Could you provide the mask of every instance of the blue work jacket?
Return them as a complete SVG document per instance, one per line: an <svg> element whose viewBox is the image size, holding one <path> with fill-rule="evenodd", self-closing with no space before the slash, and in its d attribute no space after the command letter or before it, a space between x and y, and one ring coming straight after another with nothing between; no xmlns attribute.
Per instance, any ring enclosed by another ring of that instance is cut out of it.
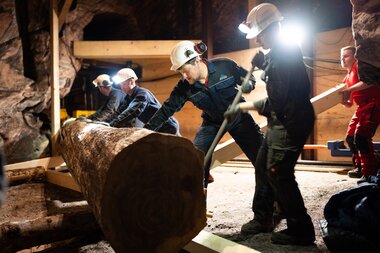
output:
<svg viewBox="0 0 380 253"><path fill-rule="evenodd" d="M208 61L204 59L204 61L208 69L208 81L207 85L197 82L192 85L186 80L181 79L174 88L169 97L163 104L163 105L144 127L153 130L157 129L171 116L176 112L180 111L186 102L190 101L198 108L203 111L202 116L204 121L206 121L211 124L220 125L224 119L224 113L233 101L238 91L237 85L241 85L247 73L247 71L232 60L227 58L219 58ZM239 102L244 102L245 100L242 95ZM254 82L254 76L250 79Z"/></svg>

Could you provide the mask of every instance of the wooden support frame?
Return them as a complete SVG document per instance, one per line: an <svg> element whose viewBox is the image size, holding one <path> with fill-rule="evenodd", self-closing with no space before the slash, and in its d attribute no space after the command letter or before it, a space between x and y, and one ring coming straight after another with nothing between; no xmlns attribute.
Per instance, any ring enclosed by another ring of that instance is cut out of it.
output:
<svg viewBox="0 0 380 253"><path fill-rule="evenodd" d="M314 97L310 100L314 108L315 114L317 115L342 102L344 98L340 92L347 86L345 84L341 84L324 92ZM230 160L243 153L240 148L233 139L231 139L219 145L214 150L212 163L211 169L216 167ZM262 124L261 123L260 127L263 131L266 128L267 124L266 122Z"/></svg>
<svg viewBox="0 0 380 253"><path fill-rule="evenodd" d="M51 118L52 154L53 156L57 154L56 141L56 137L58 132L60 128L60 98L59 75L59 30L58 11L57 0L50 0L50 77L51 99Z"/></svg>
<svg viewBox="0 0 380 253"><path fill-rule="evenodd" d="M17 163L6 165L4 167L5 171L12 170L29 168L41 166L45 168L45 169L54 168L65 165L65 163L62 157L61 156L57 156L55 157L50 157L39 159L32 160L24 162Z"/></svg>
<svg viewBox="0 0 380 253"><path fill-rule="evenodd" d="M80 188L74 179L69 173L60 172L54 169L65 165L65 162L61 156L57 156L55 157L51 157L40 159L33 160L24 162L7 165L4 165L5 171L15 170L29 168L42 166L46 171L46 175L47 181L56 185L76 191L80 192Z"/></svg>
<svg viewBox="0 0 380 253"><path fill-rule="evenodd" d="M181 40L145 40L143 41L74 41L74 56L78 58L89 59L99 59L97 60L106 59L146 59L150 58L157 59L163 59L168 60L170 56L171 51L174 47Z"/></svg>
<svg viewBox="0 0 380 253"><path fill-rule="evenodd" d="M79 192L81 192L80 187L73 178L70 173L65 173L54 170L47 170L46 173L47 181L50 183L66 188Z"/></svg>

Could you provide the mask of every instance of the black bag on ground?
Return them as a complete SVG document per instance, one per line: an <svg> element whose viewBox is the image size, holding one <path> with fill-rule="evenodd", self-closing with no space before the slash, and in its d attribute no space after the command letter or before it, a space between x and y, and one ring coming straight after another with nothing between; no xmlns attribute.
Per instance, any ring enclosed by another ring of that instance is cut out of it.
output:
<svg viewBox="0 0 380 253"><path fill-rule="evenodd" d="M380 235L380 189L377 184L365 183L354 188L343 191L332 196L326 205L324 211L325 221L321 220L320 225L322 236L327 247L332 252L374 252L379 244L376 240Z"/></svg>

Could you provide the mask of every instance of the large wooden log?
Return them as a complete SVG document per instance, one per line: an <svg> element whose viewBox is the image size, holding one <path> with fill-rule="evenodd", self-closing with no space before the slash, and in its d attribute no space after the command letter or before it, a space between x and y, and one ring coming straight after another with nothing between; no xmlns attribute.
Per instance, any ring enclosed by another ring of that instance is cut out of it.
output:
<svg viewBox="0 0 380 253"><path fill-rule="evenodd" d="M106 237L116 252L149 252L176 253L203 229L206 224L206 203L203 188L203 154L193 146L189 140L181 137L156 133L145 129L129 128L114 128L92 123L74 121L63 125L59 137L59 143L62 155L71 173L78 183L95 216L100 224Z"/></svg>

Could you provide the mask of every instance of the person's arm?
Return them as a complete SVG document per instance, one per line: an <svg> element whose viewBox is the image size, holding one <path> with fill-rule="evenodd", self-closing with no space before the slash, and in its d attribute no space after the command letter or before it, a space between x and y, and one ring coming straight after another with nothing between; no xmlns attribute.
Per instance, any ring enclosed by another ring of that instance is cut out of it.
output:
<svg viewBox="0 0 380 253"><path fill-rule="evenodd" d="M261 115L269 117L270 113L268 105L268 100L269 99L265 98L257 101L252 101L242 102L238 104L234 107L230 108L225 112L224 116L228 118L232 118L237 114L240 112L246 112L250 110L256 110Z"/></svg>
<svg viewBox="0 0 380 253"><path fill-rule="evenodd" d="M144 128L151 130L156 131L161 128L162 125L176 112L180 111L188 99L186 95L186 81L180 80L177 85L171 93L169 97L163 104L160 108L145 125Z"/></svg>
<svg viewBox="0 0 380 253"><path fill-rule="evenodd" d="M373 84L367 84L361 81L359 81L359 82L341 91L341 92L343 95L343 101L340 103L342 104L346 107L349 108L353 105L352 96L352 92L364 90L369 88L373 86Z"/></svg>
<svg viewBox="0 0 380 253"><path fill-rule="evenodd" d="M121 102L123 98L123 97L116 93L111 92L111 93L106 103L96 114L96 115L89 117L88 118L92 120L103 121L105 121L111 117L115 113Z"/></svg>
<svg viewBox="0 0 380 253"><path fill-rule="evenodd" d="M243 83L248 72L247 70L238 65L236 65L236 69L237 69L236 73L238 73L238 76L235 76L236 81L237 79L237 83L240 87L241 85L242 92L247 94L254 90L255 88L256 80L254 76L252 74L250 77L248 83L244 84Z"/></svg>
<svg viewBox="0 0 380 253"><path fill-rule="evenodd" d="M127 108L122 111L117 117L110 122L110 126L117 127L121 125L129 125L131 121L141 115L147 106L148 104L147 98L145 94L139 94L128 104Z"/></svg>

